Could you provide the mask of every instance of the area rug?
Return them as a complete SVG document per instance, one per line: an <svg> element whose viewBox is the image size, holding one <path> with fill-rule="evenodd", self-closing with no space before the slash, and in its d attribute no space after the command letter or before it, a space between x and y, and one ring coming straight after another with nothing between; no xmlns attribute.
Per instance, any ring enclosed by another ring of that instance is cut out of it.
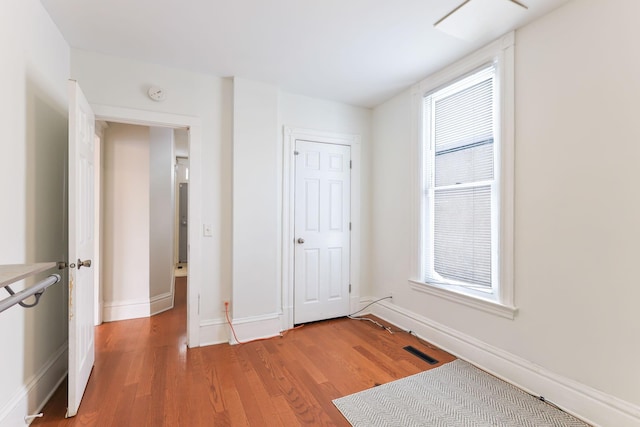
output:
<svg viewBox="0 0 640 427"><path fill-rule="evenodd" d="M583 427L588 425L569 415L513 386L492 376L462 360L456 360L439 367L402 379L334 400L334 404L354 427L411 427L415 426L470 427L524 426L539 427L552 426Z"/></svg>

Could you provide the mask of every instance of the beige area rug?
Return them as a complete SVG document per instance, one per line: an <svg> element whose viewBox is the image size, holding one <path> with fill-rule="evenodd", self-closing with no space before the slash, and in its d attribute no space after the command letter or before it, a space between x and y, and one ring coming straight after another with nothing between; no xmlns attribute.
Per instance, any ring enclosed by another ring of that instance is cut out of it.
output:
<svg viewBox="0 0 640 427"><path fill-rule="evenodd" d="M456 360L440 367L332 401L351 424L357 427L411 427L415 426L470 427L522 427L583 427L588 425L574 417L485 372L462 360Z"/></svg>

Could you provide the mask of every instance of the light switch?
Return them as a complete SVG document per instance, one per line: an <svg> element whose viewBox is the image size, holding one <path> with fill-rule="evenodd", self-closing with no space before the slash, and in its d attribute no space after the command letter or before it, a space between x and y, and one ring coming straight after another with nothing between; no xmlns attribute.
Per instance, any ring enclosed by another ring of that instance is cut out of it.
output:
<svg viewBox="0 0 640 427"><path fill-rule="evenodd" d="M212 226L209 224L204 224L203 227L203 233L205 237L212 237Z"/></svg>

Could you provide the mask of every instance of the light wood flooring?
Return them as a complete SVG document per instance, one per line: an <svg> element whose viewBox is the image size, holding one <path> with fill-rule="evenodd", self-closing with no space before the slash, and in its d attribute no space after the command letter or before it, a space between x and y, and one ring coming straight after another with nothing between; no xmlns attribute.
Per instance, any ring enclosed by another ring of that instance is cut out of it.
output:
<svg viewBox="0 0 640 427"><path fill-rule="evenodd" d="M78 415L66 420L66 380L43 409L44 417L34 421L34 426L263 426L350 426L330 401L337 398L429 369L455 358L402 331L392 334L368 322L343 318L309 324L272 339L232 346L226 344L186 349L186 278L177 278L176 283L176 303L174 309L149 318L107 323L96 328L96 361ZM441 362L437 365L430 365L402 349L410 344Z"/></svg>

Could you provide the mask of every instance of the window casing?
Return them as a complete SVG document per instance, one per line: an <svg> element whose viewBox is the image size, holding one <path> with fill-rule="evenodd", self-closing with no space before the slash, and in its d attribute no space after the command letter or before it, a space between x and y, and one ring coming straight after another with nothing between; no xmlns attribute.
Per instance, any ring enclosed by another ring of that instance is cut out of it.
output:
<svg viewBox="0 0 640 427"><path fill-rule="evenodd" d="M516 311L513 299L513 32L458 63L427 79L414 87L417 129L415 140L418 160L415 195L418 199L415 231L417 236L414 279L410 281L412 288L510 318L514 317Z"/></svg>

